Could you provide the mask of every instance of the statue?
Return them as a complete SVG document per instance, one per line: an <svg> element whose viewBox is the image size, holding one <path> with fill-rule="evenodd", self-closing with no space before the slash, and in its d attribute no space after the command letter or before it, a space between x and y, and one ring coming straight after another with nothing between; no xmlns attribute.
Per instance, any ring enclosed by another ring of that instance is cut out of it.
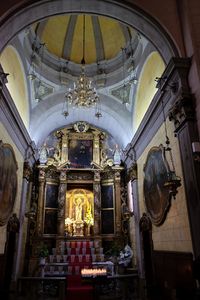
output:
<svg viewBox="0 0 200 300"><path fill-rule="evenodd" d="M130 246L127 244L124 249L125 250L120 251L119 257L118 261L119 265L124 265L122 266L127 267L131 261L133 256L133 252Z"/></svg>
<svg viewBox="0 0 200 300"><path fill-rule="evenodd" d="M75 220L78 221L82 221L82 210L83 202L81 198L79 196L78 198L74 200L75 204Z"/></svg>

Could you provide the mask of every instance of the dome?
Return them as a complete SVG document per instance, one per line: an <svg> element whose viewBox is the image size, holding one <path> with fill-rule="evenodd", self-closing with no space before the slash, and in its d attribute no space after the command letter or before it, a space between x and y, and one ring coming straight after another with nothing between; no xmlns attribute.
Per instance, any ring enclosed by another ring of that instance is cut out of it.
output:
<svg viewBox="0 0 200 300"><path fill-rule="evenodd" d="M59 58L80 64L83 57L83 39L85 39L85 49L87 49L84 55L85 63L90 64L106 60L114 59L120 52L123 47L124 49L129 42L136 36L136 31L133 29L113 19L103 16L76 14L68 15L62 15L51 17L36 23L32 27L40 40L45 46L49 52Z"/></svg>

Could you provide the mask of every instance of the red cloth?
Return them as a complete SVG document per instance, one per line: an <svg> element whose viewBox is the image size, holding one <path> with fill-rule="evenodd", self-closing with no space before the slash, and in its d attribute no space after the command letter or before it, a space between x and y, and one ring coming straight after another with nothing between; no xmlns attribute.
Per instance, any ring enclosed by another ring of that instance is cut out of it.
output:
<svg viewBox="0 0 200 300"><path fill-rule="evenodd" d="M81 276L79 275L68 275L67 278L67 300L93 300L93 286L88 284L82 284Z"/></svg>

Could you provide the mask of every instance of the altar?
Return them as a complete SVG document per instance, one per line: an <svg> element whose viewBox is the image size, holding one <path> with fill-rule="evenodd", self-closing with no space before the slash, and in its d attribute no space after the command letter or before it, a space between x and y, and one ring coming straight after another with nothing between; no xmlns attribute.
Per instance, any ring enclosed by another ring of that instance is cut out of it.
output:
<svg viewBox="0 0 200 300"><path fill-rule="evenodd" d="M47 151L42 151L40 163L37 167L38 169L38 184L33 183L33 194L31 206L35 208L35 218L31 219L29 241L32 246L32 251L29 262L29 272L31 275L36 265L36 260L38 249L42 243L46 245L51 254L54 248L56 255L63 254L63 243L70 241L90 240L96 245L97 253L96 258L101 257L100 249L110 249L115 240L122 243L124 237L122 229L123 224L122 219L122 208L125 204L126 199L122 197L121 191L122 191L121 173L124 169L114 155L116 148L116 141L105 132L85 122L80 121L54 132L50 134L43 146Z"/></svg>

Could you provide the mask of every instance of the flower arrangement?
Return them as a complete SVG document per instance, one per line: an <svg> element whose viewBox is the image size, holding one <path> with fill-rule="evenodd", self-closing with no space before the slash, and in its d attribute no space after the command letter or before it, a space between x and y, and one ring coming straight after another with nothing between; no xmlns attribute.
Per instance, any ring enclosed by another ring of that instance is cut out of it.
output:
<svg viewBox="0 0 200 300"><path fill-rule="evenodd" d="M85 219L84 220L87 225L94 225L94 220L92 215L91 210L89 210L86 212Z"/></svg>
<svg viewBox="0 0 200 300"><path fill-rule="evenodd" d="M49 251L47 247L47 245L43 244L42 244L38 250L38 254L40 258L44 258L48 256L49 255Z"/></svg>

